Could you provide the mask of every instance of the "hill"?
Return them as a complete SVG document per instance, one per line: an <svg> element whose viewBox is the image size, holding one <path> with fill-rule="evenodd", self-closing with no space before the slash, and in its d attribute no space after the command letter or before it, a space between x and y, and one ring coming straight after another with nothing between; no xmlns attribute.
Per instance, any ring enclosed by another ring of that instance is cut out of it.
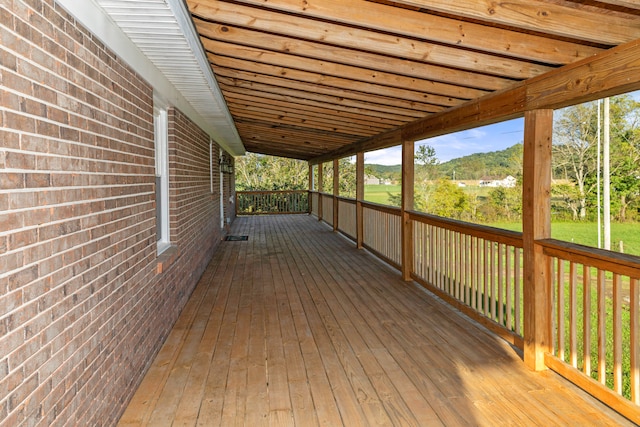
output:
<svg viewBox="0 0 640 427"><path fill-rule="evenodd" d="M522 170L522 166L523 144L516 144L504 150L484 153L477 153L451 160L442 164L438 165L438 171L441 176L453 177L455 170L455 179L462 180L476 180L486 177L497 177L501 178L510 175L515 177L521 174Z"/></svg>
<svg viewBox="0 0 640 427"><path fill-rule="evenodd" d="M365 164L365 174L374 176L381 179L386 179L395 180L400 178L401 174L401 165L389 165L369 164Z"/></svg>
<svg viewBox="0 0 640 427"><path fill-rule="evenodd" d="M458 180L478 180L484 177L493 177L502 178L508 175L516 177L521 174L522 168L522 160L523 144L519 143L512 146L504 150L484 153L476 153L451 160L437 165L437 174L442 177L449 177ZM394 180L399 178L401 173L401 165L389 165L367 164L365 167L366 173L381 178L388 178Z"/></svg>

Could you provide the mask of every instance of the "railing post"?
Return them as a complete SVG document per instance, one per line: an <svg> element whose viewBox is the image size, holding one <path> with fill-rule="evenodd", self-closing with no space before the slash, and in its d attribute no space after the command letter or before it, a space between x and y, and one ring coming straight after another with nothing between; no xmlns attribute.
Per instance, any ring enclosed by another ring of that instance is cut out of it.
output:
<svg viewBox="0 0 640 427"><path fill-rule="evenodd" d="M319 163L318 166L318 210L317 208L318 216L318 221L321 221L323 217L323 195L322 197L323 191L323 163Z"/></svg>
<svg viewBox="0 0 640 427"><path fill-rule="evenodd" d="M545 370L544 354L551 351L551 290L549 285L550 275L549 266L540 246L535 244L536 240L550 238L551 234L550 211L551 163L553 120L553 110L545 109L525 112L524 150L523 155L523 240L524 266L524 362L534 370Z"/></svg>
<svg viewBox="0 0 640 427"><path fill-rule="evenodd" d="M402 193L401 212L401 218L402 236L401 240L402 254L402 258L401 267L403 280L408 281L412 279L411 275L413 264L413 236L412 223L409 217L409 211L413 210L414 202L414 141L404 141L402 145L402 176L401 189Z"/></svg>
<svg viewBox="0 0 640 427"><path fill-rule="evenodd" d="M358 152L356 156L356 241L358 250L363 248L364 229L363 218L363 209L362 202L364 199L364 152Z"/></svg>
<svg viewBox="0 0 640 427"><path fill-rule="evenodd" d="M314 184L313 165L310 163L308 163L308 191L307 195L308 211L309 215L311 215L313 211L313 203L312 196L315 185Z"/></svg>
<svg viewBox="0 0 640 427"><path fill-rule="evenodd" d="M339 159L334 159L333 162L333 232L338 231L339 226L338 221L339 221L338 214L338 207L339 185Z"/></svg>

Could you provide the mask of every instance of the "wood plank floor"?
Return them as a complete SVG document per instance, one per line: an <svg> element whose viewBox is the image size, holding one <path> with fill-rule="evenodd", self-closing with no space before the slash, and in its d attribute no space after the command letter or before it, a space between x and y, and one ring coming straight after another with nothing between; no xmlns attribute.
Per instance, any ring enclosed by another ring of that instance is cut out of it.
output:
<svg viewBox="0 0 640 427"><path fill-rule="evenodd" d="M248 241L223 242L122 418L121 426L243 426L426 426L633 425L551 372L530 372L510 346L415 285L401 281L398 271L391 269L308 215L237 218L231 234L250 236Z"/></svg>

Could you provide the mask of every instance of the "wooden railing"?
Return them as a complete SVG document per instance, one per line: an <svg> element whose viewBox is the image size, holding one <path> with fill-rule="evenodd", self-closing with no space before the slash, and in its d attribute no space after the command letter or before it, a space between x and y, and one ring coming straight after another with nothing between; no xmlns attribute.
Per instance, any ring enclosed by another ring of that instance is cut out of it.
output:
<svg viewBox="0 0 640 427"><path fill-rule="evenodd" d="M308 196L308 191L304 190L297 191L236 191L236 215L291 214L308 213L309 209Z"/></svg>
<svg viewBox="0 0 640 427"><path fill-rule="evenodd" d="M319 205L319 194L316 192L310 192L311 200L311 214L316 216L317 217L319 213L318 207Z"/></svg>
<svg viewBox="0 0 640 427"><path fill-rule="evenodd" d="M356 200L340 197L338 199L338 230L347 236L355 240L357 238L356 209Z"/></svg>
<svg viewBox="0 0 640 427"><path fill-rule="evenodd" d="M329 224L333 226L333 196L329 194L320 193L320 197L322 205L322 210L323 214L322 219Z"/></svg>
<svg viewBox="0 0 640 427"><path fill-rule="evenodd" d="M401 212L399 208L381 205L373 203L363 202L363 246L391 264L399 268L401 263L402 254L401 241Z"/></svg>
<svg viewBox="0 0 640 427"><path fill-rule="evenodd" d="M471 224L416 212L412 212L408 215L412 223L413 235L413 256L412 277L429 289L499 334L519 348L523 348L523 307L522 234L495 228Z"/></svg>
<svg viewBox="0 0 640 427"><path fill-rule="evenodd" d="M640 265L635 257L553 240L537 241L547 258L549 273L548 289L553 297L550 311L552 318L552 353L545 356L545 364L631 419L640 424L640 387L639 290Z"/></svg>
<svg viewBox="0 0 640 427"><path fill-rule="evenodd" d="M548 239L534 242L545 256L546 290L553 297L547 311L550 321L549 336L553 338L549 353L544 356L545 364L640 425L640 298L640 264L635 257ZM411 278L519 348L524 349L525 318L523 240L522 233L467 223L416 212L406 212L411 232L409 258ZM362 235L358 236L357 204L355 200L338 197L335 207L338 211L336 229L357 241L380 258L402 270L402 209L362 201ZM322 219L333 226L334 195L312 193L314 207L322 206Z"/></svg>

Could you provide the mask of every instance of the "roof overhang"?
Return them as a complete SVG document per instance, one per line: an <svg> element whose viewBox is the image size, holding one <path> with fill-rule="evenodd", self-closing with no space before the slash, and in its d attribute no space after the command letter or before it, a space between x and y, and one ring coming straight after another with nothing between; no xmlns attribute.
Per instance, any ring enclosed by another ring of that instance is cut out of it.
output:
<svg viewBox="0 0 640 427"><path fill-rule="evenodd" d="M245 149L202 47L185 4L180 0L151 0L141 1L119 0L55 0L62 6L152 85L158 96L184 113L210 135L212 139L233 156L244 155Z"/></svg>

